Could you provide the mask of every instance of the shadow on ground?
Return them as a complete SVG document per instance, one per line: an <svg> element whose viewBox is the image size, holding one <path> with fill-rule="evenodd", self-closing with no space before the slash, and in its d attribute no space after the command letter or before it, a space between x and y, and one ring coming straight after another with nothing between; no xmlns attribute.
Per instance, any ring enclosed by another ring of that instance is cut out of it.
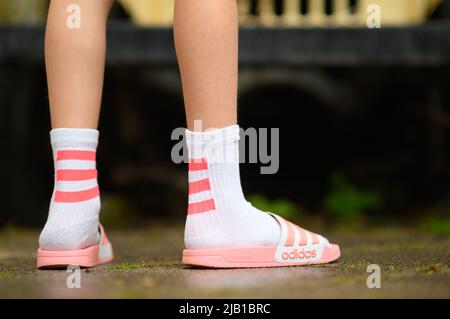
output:
<svg viewBox="0 0 450 319"><path fill-rule="evenodd" d="M35 267L35 253L39 231L8 229L0 231L0 297L5 298L215 298L376 298L428 298L450 298L450 238L446 236L435 236L402 229L379 229L368 232L332 233L328 237L341 245L342 255L339 261L321 266L224 270L184 269L179 261L183 246L182 227L154 227L131 231L110 229L109 236L114 245L116 258L112 264L81 271L81 288L69 289L65 283L69 274L65 271L38 271ZM381 268L381 289L369 289L366 284L368 264L379 264Z"/></svg>

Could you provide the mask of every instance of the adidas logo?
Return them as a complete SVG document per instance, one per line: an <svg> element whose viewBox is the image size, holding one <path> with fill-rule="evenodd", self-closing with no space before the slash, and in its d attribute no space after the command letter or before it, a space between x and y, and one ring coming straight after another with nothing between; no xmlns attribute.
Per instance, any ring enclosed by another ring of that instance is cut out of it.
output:
<svg viewBox="0 0 450 319"><path fill-rule="evenodd" d="M296 249L292 250L294 251L289 252L285 252L281 255L282 259L286 260L291 259L304 259L316 257L316 250L306 250L306 252L303 248L300 252Z"/></svg>

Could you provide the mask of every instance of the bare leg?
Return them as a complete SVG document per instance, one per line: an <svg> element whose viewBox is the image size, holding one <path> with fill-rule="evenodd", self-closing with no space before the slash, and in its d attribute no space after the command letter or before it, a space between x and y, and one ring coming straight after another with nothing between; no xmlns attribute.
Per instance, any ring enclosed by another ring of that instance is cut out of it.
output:
<svg viewBox="0 0 450 319"><path fill-rule="evenodd" d="M106 45L106 23L112 0L52 0L50 6L46 31L45 54L52 124L52 128L97 128L100 110L103 82ZM81 28L69 28L66 23L69 16L67 9L72 3L80 6Z"/></svg>
<svg viewBox="0 0 450 319"><path fill-rule="evenodd" d="M238 37L237 4L235 0L176 0L174 28L175 40L182 80L188 128L193 131L194 120L202 120L203 130L213 127L220 128L235 124L237 120L237 71Z"/></svg>

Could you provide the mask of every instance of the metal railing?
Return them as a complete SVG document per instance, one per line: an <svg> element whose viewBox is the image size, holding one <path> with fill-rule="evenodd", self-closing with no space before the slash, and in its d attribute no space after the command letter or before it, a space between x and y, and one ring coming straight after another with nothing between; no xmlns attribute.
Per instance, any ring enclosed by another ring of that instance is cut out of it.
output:
<svg viewBox="0 0 450 319"><path fill-rule="evenodd" d="M380 19L383 26L396 25L411 25L423 22L443 0L237 0L241 25L259 25L269 27L307 27L322 26L326 27L343 26L364 26L370 13L367 9L376 4L380 10ZM173 19L173 8L175 0L117 0L128 13L134 23L144 26L171 26ZM43 22L46 16L49 0L0 0L0 22L24 23Z"/></svg>
<svg viewBox="0 0 450 319"><path fill-rule="evenodd" d="M409 25L423 22L443 0L238 0L239 15L241 24L250 25L297 27L320 26L354 26L365 25L369 14L367 10L370 6L377 5L380 10L382 25ZM172 22L174 0L119 0L137 24L146 25L169 26Z"/></svg>

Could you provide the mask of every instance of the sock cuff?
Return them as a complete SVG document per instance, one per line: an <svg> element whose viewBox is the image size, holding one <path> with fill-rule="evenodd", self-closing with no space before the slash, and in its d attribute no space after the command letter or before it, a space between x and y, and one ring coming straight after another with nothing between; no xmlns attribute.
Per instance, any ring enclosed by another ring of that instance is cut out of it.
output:
<svg viewBox="0 0 450 319"><path fill-rule="evenodd" d="M98 144L99 135L99 131L94 129L76 128L58 128L50 131L50 137L52 148L56 148L69 147L67 148L76 147L96 149Z"/></svg>
<svg viewBox="0 0 450 319"><path fill-rule="evenodd" d="M234 142L239 141L239 133L240 129L238 125L232 125L227 127L219 129L215 129L211 131L199 132L194 132L186 129L186 136L188 147L192 145L208 145L218 143L222 144L226 143L230 143Z"/></svg>
<svg viewBox="0 0 450 319"><path fill-rule="evenodd" d="M232 125L224 128L206 132L193 132L186 129L186 139L189 156L191 158L207 158L212 163L238 163L238 143L240 136L240 129L238 125Z"/></svg>

